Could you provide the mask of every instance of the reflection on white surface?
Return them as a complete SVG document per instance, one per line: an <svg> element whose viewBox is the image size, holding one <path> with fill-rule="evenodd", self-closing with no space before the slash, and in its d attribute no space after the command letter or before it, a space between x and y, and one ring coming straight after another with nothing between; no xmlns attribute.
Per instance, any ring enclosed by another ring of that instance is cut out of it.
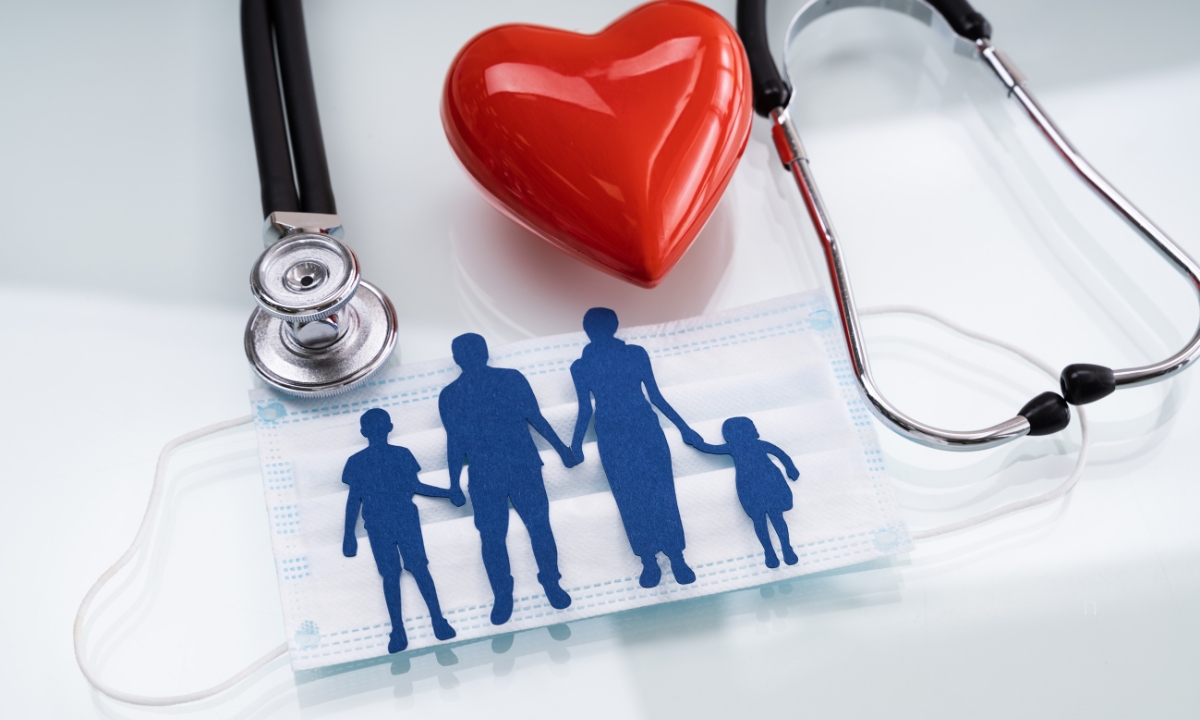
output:
<svg viewBox="0 0 1200 720"><path fill-rule="evenodd" d="M218 700L167 711L131 709L92 695L73 664L67 630L79 597L133 536L158 446L190 428L244 413L248 373L240 354L245 275L257 248L257 198L233 5L117 3L69 11L44 2L12 7L0 27L0 82L22 112L0 116L0 199L10 231L2 294L20 347L5 345L4 492L0 521L9 550L0 555L0 678L5 714L20 717L506 717L796 716L831 717L1190 717L1199 702L1200 635L1196 455L1200 410L1183 383L1123 392L1095 406L1096 459L1069 500L919 546L906 564L865 568L688 604L574 624L565 640L543 631L515 636L507 649L482 642L313 677L294 677L281 661ZM1196 307L1176 276L1072 178L980 67L928 45L928 30L896 14L849 11L814 24L793 70L805 110L796 117L847 252L860 304L922 304L1054 362L1132 363L1170 351L1196 323ZM824 284L820 251L760 122L715 219L665 284L650 294L575 264L498 216L477 196L445 147L436 110L442 75L455 50L480 28L513 20L595 31L633 4L481 3L446 23L437 4L356 3L307 3L309 22L325 33L312 52L334 180L356 252L401 309L406 358L443 356L455 333L478 329L499 339L576 329L583 308L605 303L637 323L720 309ZM1195 256L1200 254L1200 133L1200 45L1189 41L1199 4L1151 2L1130 13L1118 4L979 0L1002 46L1024 70L1055 120L1099 169ZM165 693L188 691L231 674L282 638L259 482L235 449L202 446L179 457L169 530L142 567L157 584L131 587L92 628L106 679L122 687ZM910 319L868 320L870 352L885 390L903 409L953 426L1007 416L1048 382L1023 364ZM1074 436L1027 441L983 455L936 453L881 434L915 527L959 518L1058 483L1073 463ZM69 409L79 436L71 453L52 440ZM219 307L161 304L181 294ZM80 291L131 292L140 303Z"/></svg>
<svg viewBox="0 0 1200 720"><path fill-rule="evenodd" d="M649 291L595 270L545 242L483 203L482 199L458 215L450 235L459 300L465 313L490 337L505 341L578 330L584 313L591 307L604 306L615 310L626 325L641 325L701 314L706 310L727 270L733 247L733 228L727 201L720 203L701 233L670 275L658 288Z"/></svg>

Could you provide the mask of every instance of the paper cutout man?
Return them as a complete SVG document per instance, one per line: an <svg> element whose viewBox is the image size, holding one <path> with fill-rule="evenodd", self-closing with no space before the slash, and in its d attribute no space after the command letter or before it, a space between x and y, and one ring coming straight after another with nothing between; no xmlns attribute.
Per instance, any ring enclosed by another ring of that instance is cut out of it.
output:
<svg viewBox="0 0 1200 720"><path fill-rule="evenodd" d="M433 579L429 571L418 511L412 500L414 494L450 498L453 491L422 483L418 478L419 464L408 448L388 444L388 436L393 428L389 414L380 408L367 410L360 418L360 433L368 439L369 446L349 457L343 472L343 480L350 488L346 506L343 552L348 558L357 555L357 539L355 533L360 507L373 555L383 582L383 590L392 628L388 648L390 654L406 649L408 643L401 610L400 572L405 568L413 575L428 608L436 638L445 640L455 637L456 632L442 615Z"/></svg>
<svg viewBox="0 0 1200 720"><path fill-rule="evenodd" d="M571 449L578 461L583 461L583 439L594 411L598 452L632 549L644 564L639 584L647 588L657 586L662 578L656 555L661 552L669 558L675 579L682 585L695 582L695 574L684 560L685 537L677 501L668 444L653 407L657 407L686 437L697 436L663 397L656 383L648 354L642 347L614 338L619 322L614 310L596 307L586 312L582 325L591 342L584 349L581 358L572 364L571 371L578 397L578 414Z"/></svg>
<svg viewBox="0 0 1200 720"><path fill-rule="evenodd" d="M766 567L777 568L781 563L773 548L767 525L768 519L773 526L780 541L784 562L792 566L798 559L790 543L789 530L782 513L793 508L793 496L779 469L768 456L773 455L785 466L788 477L795 482L800 474L788 454L778 447L760 439L757 429L752 420L745 417L732 417L722 424L722 433L726 442L720 445L710 445L697 435L685 438L691 445L707 453L732 455L735 466L735 485L739 499L746 513L753 522L756 534L764 549Z"/></svg>
<svg viewBox="0 0 1200 720"><path fill-rule="evenodd" d="M452 354L463 373L440 392L439 409L447 437L448 467L453 491L461 497L460 478L465 459L469 464L469 489L474 511L474 521L481 537L483 562L495 597L490 621L497 626L508 621L513 611L513 581L506 542L510 502L527 528L539 572L537 577L551 606L560 610L571 605L571 596L559 586L558 553L549 518L549 504L542 477L542 462L529 430L530 425L550 443L568 468L577 464L568 447L563 443L541 413L536 398L526 378L517 370L488 367L488 347L483 337L470 332L452 340Z"/></svg>

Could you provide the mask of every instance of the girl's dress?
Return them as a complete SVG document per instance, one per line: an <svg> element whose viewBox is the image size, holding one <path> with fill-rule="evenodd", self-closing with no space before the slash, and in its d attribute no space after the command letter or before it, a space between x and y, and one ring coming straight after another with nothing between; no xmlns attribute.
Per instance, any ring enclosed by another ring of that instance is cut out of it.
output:
<svg viewBox="0 0 1200 720"><path fill-rule="evenodd" d="M760 517L764 514L787 511L793 509L793 494L783 474L770 458L767 450L768 444L756 439L747 444L716 446L733 456L736 474L735 485L739 499L746 513L752 517Z"/></svg>

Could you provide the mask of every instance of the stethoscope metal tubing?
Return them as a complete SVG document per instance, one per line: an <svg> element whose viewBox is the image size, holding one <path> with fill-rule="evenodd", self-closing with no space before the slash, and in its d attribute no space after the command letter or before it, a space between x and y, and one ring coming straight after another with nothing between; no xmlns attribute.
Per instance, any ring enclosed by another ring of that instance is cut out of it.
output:
<svg viewBox="0 0 1200 720"><path fill-rule="evenodd" d="M886 399L875 384L871 371L845 261L835 232L811 172L806 154L786 110L777 109L771 112L774 139L781 158L795 179L822 245L854 375L872 412L891 429L929 447L951 450L975 450L1000 445L1027 434L1031 428L1028 420L1020 415L991 427L970 431L947 430L922 423L899 410Z"/></svg>
<svg viewBox="0 0 1200 720"><path fill-rule="evenodd" d="M1186 278L1200 300L1200 267L1168 236L1102 176L1073 146L1025 86L1025 79L1012 62L986 38L976 42L981 57L997 76L1071 168L1082 178L1087 185L1111 207L1165 259ZM1200 322L1197 329L1187 344L1178 352L1166 359L1146 366L1113 370L1117 387L1135 387L1161 381L1181 371L1200 357Z"/></svg>
<svg viewBox="0 0 1200 720"><path fill-rule="evenodd" d="M786 107L771 109L773 139L782 162L792 173L823 247L828 270L854 374L870 409L886 426L916 442L943 450L975 450L998 446L1029 433L1032 425L1021 414L991 427L972 431L947 430L924 424L900 411L883 396L873 379L845 263L838 240L812 174L806 154ZM829 12L850 7L876 7L897 10L933 26L940 22L955 38L955 52L982 57L1072 169L1135 230L1186 277L1200 300L1200 268L1188 255L1097 172L1070 143L1024 85L1024 79L1013 63L991 44L987 36L972 41L955 32L939 11L921 0L910 0L898 4L884 0L812 0L793 17L786 37L784 55L794 38L812 21ZM1112 371L1117 389L1150 384L1173 376L1200 358L1200 322L1194 335L1182 349L1165 360L1144 366ZM795 97L785 83L787 104Z"/></svg>

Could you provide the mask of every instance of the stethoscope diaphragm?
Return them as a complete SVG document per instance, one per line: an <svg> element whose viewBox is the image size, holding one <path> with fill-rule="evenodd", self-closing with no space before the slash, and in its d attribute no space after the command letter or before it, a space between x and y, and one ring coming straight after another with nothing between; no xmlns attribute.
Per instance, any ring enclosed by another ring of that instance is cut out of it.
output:
<svg viewBox="0 0 1200 720"><path fill-rule="evenodd" d="M255 264L250 279L252 294L263 311L282 320L297 323L305 323L327 317L348 303L355 294L361 280L357 258L349 247L332 236L313 233L290 235L268 247Z"/></svg>
<svg viewBox="0 0 1200 720"><path fill-rule="evenodd" d="M267 220L264 235L268 245L251 271L250 285L258 306L247 324L244 340L246 354L258 376L274 387L294 395L319 396L335 394L360 384L387 361L396 344L398 325L394 307L379 289L361 279L356 255L338 236L342 230L336 216L322 216L323 224L302 213L273 213Z"/></svg>
<svg viewBox="0 0 1200 720"><path fill-rule="evenodd" d="M370 283L360 280L352 297L333 314L304 322L289 321L267 312L262 305L253 312L245 330L245 351L256 373L269 384L291 394L317 397L335 394L359 385L386 362L395 347L398 329L396 313L386 295Z"/></svg>

